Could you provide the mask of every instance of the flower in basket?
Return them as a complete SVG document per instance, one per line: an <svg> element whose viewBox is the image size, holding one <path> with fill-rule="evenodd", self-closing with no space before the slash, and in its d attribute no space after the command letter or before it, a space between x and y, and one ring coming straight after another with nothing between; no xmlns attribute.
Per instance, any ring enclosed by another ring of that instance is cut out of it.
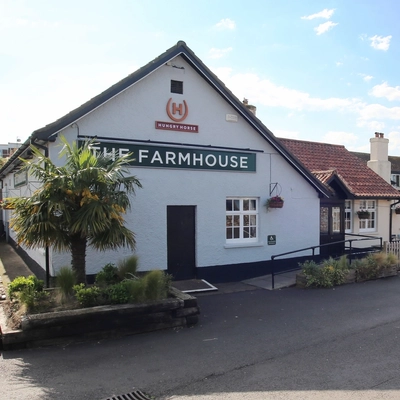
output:
<svg viewBox="0 0 400 400"><path fill-rule="evenodd" d="M357 214L360 219L368 219L370 216L370 212L367 210L359 209L361 210L357 211Z"/></svg>
<svg viewBox="0 0 400 400"><path fill-rule="evenodd" d="M282 208L284 203L284 199L280 196L274 196L268 199L267 198L266 207L269 208Z"/></svg>
<svg viewBox="0 0 400 400"><path fill-rule="evenodd" d="M13 204L9 201L7 200L9 199L2 199L4 200L0 200L0 208L7 210L14 209L14 208Z"/></svg>

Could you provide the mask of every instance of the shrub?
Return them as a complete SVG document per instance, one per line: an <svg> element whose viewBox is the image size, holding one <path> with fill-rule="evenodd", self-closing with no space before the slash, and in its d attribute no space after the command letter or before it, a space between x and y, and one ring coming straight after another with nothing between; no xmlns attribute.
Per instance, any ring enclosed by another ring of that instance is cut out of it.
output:
<svg viewBox="0 0 400 400"><path fill-rule="evenodd" d="M49 293L44 291L38 291L32 286L26 286L18 293L18 297L21 303L26 306L28 312L38 312L47 310L50 306L49 301L48 303L49 297Z"/></svg>
<svg viewBox="0 0 400 400"><path fill-rule="evenodd" d="M75 293L76 298L79 304L83 307L91 307L104 304L104 292L100 287L96 286L89 287L85 287L85 285L81 283L81 284L73 286L73 289Z"/></svg>
<svg viewBox="0 0 400 400"><path fill-rule="evenodd" d="M306 278L306 287L312 286L329 288L334 286L343 284L345 281L345 277L347 272L349 268L347 259L344 257L338 260L331 258L323 261L319 264L309 260L299 265L302 267L302 271Z"/></svg>
<svg viewBox="0 0 400 400"><path fill-rule="evenodd" d="M118 263L118 270L117 274L118 274L120 280L122 280L126 278L131 278L136 276L137 275L138 263L138 257L135 255L133 255L123 260Z"/></svg>
<svg viewBox="0 0 400 400"><path fill-rule="evenodd" d="M154 270L147 273L143 278L146 283L145 294L145 298L149 300L155 300L167 297L170 280L170 276L159 270Z"/></svg>
<svg viewBox="0 0 400 400"><path fill-rule="evenodd" d="M30 288L34 291L39 292L43 291L44 285L44 281L39 280L36 276L32 275L28 277L22 277L24 276L17 277L9 284L8 289L8 296L10 300L15 299L17 293L22 291L25 289Z"/></svg>
<svg viewBox="0 0 400 400"><path fill-rule="evenodd" d="M137 303L141 302L145 300L146 282L146 281L142 279L138 279L132 280L134 279L130 280L126 280L126 285L129 292L130 300L129 302L133 303Z"/></svg>
<svg viewBox="0 0 400 400"><path fill-rule="evenodd" d="M358 261L355 268L357 275L357 280L363 281L361 280L377 279L381 273L397 265L398 261L397 256L391 253L387 254L383 252L378 253L373 253Z"/></svg>
<svg viewBox="0 0 400 400"><path fill-rule="evenodd" d="M66 297L70 296L73 292L73 286L75 285L76 281L76 276L74 272L71 268L65 266L65 267L60 268L56 275L56 283L60 290L63 296Z"/></svg>
<svg viewBox="0 0 400 400"><path fill-rule="evenodd" d="M129 282L127 281L123 281L110 286L106 289L106 292L107 302L111 304L124 304L129 303L131 299L129 287L127 283Z"/></svg>
<svg viewBox="0 0 400 400"><path fill-rule="evenodd" d="M119 276L118 275L118 268L112 263L107 263L102 269L96 276L95 281L95 283L101 286L105 286L114 284L119 282L120 280Z"/></svg>

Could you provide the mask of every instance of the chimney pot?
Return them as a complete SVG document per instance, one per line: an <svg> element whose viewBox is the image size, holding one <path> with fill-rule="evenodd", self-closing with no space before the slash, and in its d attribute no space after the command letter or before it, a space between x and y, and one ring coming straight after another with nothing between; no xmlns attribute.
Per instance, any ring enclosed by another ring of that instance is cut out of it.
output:
<svg viewBox="0 0 400 400"><path fill-rule="evenodd" d="M375 132L375 137L379 137L379 133L377 132Z"/></svg>
<svg viewBox="0 0 400 400"><path fill-rule="evenodd" d="M380 133L379 136L380 138L384 138L384 133Z"/></svg>

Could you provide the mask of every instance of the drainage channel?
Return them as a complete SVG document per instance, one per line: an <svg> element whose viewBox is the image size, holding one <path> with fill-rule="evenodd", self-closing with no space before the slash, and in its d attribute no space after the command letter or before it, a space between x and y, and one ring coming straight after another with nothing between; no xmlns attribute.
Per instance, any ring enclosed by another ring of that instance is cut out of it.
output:
<svg viewBox="0 0 400 400"><path fill-rule="evenodd" d="M152 399L141 391L139 390L135 390L135 391L125 394L120 395L116 395L109 397L106 399L103 400L152 400Z"/></svg>

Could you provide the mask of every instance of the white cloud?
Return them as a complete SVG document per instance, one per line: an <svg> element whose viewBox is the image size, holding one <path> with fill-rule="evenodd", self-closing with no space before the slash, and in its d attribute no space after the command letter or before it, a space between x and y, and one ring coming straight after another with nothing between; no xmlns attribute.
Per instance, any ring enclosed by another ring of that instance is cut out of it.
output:
<svg viewBox="0 0 400 400"><path fill-rule="evenodd" d="M381 132L383 131L385 127L385 123L381 121L372 121L358 120L357 122L357 126L360 127L364 127L368 128L369 131L374 132Z"/></svg>
<svg viewBox="0 0 400 400"><path fill-rule="evenodd" d="M376 120L385 119L396 120L400 120L400 107L386 107L382 105L378 104L368 104L361 108L359 112L360 112L360 118L365 121L373 119Z"/></svg>
<svg viewBox="0 0 400 400"><path fill-rule="evenodd" d="M316 31L317 35L320 35L328 31L338 24L331 21L327 21L327 22L321 24L314 28L314 31Z"/></svg>
<svg viewBox="0 0 400 400"><path fill-rule="evenodd" d="M400 100L400 86L392 87L388 86L387 82L382 83L382 84L374 86L371 91L370 94L376 97L381 98L385 98L390 101Z"/></svg>
<svg viewBox="0 0 400 400"><path fill-rule="evenodd" d="M215 59L222 58L234 49L231 47L228 48L224 49L211 48L209 52L209 57Z"/></svg>
<svg viewBox="0 0 400 400"><path fill-rule="evenodd" d="M400 132L398 131L390 131L388 135L384 135L389 139L389 153L394 154L392 153L399 154L400 150Z"/></svg>
<svg viewBox="0 0 400 400"><path fill-rule="evenodd" d="M222 30L234 30L236 27L236 22L228 18L227 18L219 21L215 26L217 29Z"/></svg>
<svg viewBox="0 0 400 400"><path fill-rule="evenodd" d="M336 66L339 67L343 66L343 62L336 62Z"/></svg>
<svg viewBox="0 0 400 400"><path fill-rule="evenodd" d="M392 37L391 35L385 37L376 35L374 36L369 38L369 39L371 42L371 47L375 48L374 49L386 51L388 50L390 45L390 41Z"/></svg>
<svg viewBox="0 0 400 400"><path fill-rule="evenodd" d="M330 19L333 14L335 10L336 9L324 9L323 11L313 14L306 16L301 17L301 19L310 20L318 18Z"/></svg>
<svg viewBox="0 0 400 400"><path fill-rule="evenodd" d="M282 107L287 109L299 111L308 110L318 111L323 110L334 110L357 111L360 107L360 100L351 98L337 98L333 97L324 99L316 97L312 97L309 93L303 92L277 85L267 79L262 79L257 75L252 73L242 74L233 74L231 69L227 68L214 70L218 76L233 92L239 98L247 97L253 104L257 103L269 107Z"/></svg>
<svg viewBox="0 0 400 400"><path fill-rule="evenodd" d="M358 75L363 78L364 81L368 82L372 80L373 78L373 76L360 73Z"/></svg>
<svg viewBox="0 0 400 400"><path fill-rule="evenodd" d="M351 146L357 143L358 139L357 135L353 133L341 131L328 131L322 138L322 142L347 146Z"/></svg>

